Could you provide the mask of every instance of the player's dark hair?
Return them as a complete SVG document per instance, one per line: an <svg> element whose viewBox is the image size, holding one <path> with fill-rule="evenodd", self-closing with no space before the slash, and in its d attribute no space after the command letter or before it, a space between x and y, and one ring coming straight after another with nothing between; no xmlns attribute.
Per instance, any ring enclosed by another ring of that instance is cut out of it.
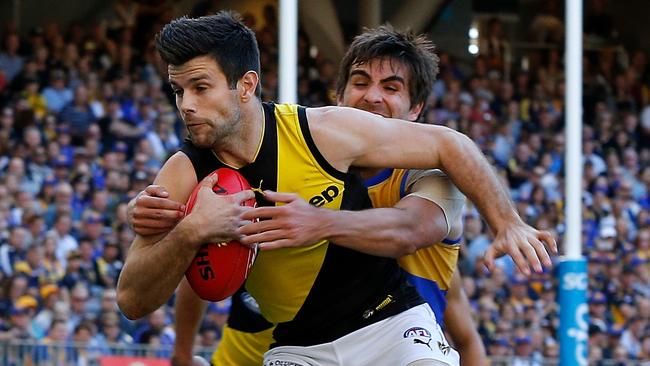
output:
<svg viewBox="0 0 650 366"><path fill-rule="evenodd" d="M355 37L341 63L336 87L338 96L342 96L350 75L350 71L353 65L360 65L375 59L383 59L401 61L409 70L409 88L411 106L425 102L432 90L433 84L438 73L438 56L434 53L435 45L423 35L416 35L409 31L397 31L390 25L383 25L377 28L366 30L361 34Z"/></svg>
<svg viewBox="0 0 650 366"><path fill-rule="evenodd" d="M156 36L156 47L163 60L169 64L176 66L181 65L197 57L207 55L214 59L225 75L231 89L236 88L237 81L248 71L256 71L260 76L260 59L258 46L254 32L243 23L239 14L231 11L221 11L216 14L197 18L189 18L185 16L174 20L164 26ZM255 92L259 98L261 91L259 82Z"/></svg>

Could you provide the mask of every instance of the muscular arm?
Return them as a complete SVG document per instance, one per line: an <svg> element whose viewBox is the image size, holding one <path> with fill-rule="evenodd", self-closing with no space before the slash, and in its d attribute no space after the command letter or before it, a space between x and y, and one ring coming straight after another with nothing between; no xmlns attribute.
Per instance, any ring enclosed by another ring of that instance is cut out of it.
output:
<svg viewBox="0 0 650 366"><path fill-rule="evenodd" d="M350 166L371 167L401 167L427 169L432 168L440 168L449 176L454 183L477 207L486 219L491 228L497 232L510 222L516 222L520 220L506 190L481 152L467 136L445 127L432 125L417 124L382 117L371 113L349 108L314 108L306 110L315 141L323 154L338 170L347 171Z"/></svg>
<svg viewBox="0 0 650 366"><path fill-rule="evenodd" d="M525 274L530 272L525 256L537 272L542 270L540 260L549 267L552 263L541 241L545 242L555 253L557 245L549 233L537 231L525 224L517 214L506 189L479 149L467 136L445 127L412 123L386 118L355 109L326 107L306 109L309 124L314 140L324 157L338 170L347 171L350 166L375 167L439 168L446 172L454 183L477 207L495 234L495 248L488 258L488 263L492 263L492 256L508 252Z"/></svg>
<svg viewBox="0 0 650 366"><path fill-rule="evenodd" d="M420 248L428 246L435 242L442 240L447 235L447 225L444 213L438 205L420 197L410 196L402 199L392 208L378 208L359 212L351 211L330 211L327 227L332 228L328 234L327 239L337 244L370 254L397 258L414 252Z"/></svg>
<svg viewBox="0 0 650 366"><path fill-rule="evenodd" d="M400 257L445 238L449 230L449 223L458 219L465 199L452 184L449 179L438 171L406 172L404 178L408 195L389 208L376 207L372 209L360 211L340 211L313 207L295 195L271 192L267 192L267 199L286 204L278 207L264 207L250 212L246 218L250 219L254 217L267 218L272 216L273 220L263 220L242 228L241 232L249 236L244 239L246 243L262 242L261 249L271 249L289 245L307 245L325 239L346 247L372 255L392 257Z"/></svg>
<svg viewBox="0 0 650 366"><path fill-rule="evenodd" d="M444 214L439 206L422 198L413 196L404 198L392 208L378 208L361 211L336 211L312 206L294 194L266 192L266 199L287 204L280 206L259 208L244 215L245 219L273 217L273 220L264 220L242 227L239 232L246 236L241 241L245 244L260 243L260 249L266 250L289 246L299 246L308 245L326 239L343 246L372 255L392 257L399 257L413 252L419 248L430 244L443 238L447 232L447 226Z"/></svg>
<svg viewBox="0 0 650 366"><path fill-rule="evenodd" d="M131 319L139 318L156 309L168 299L176 288L200 245L207 242L221 242L239 238L235 231L241 224L240 216L244 210L240 205L243 200L252 198L254 194L250 191L244 191L228 196L218 196L210 190L216 179L203 181L192 213L188 215L166 234L148 237L135 236L119 278L117 288L118 304L125 315ZM171 200L182 202L186 201L197 182L191 163L184 154L178 153L167 161L157 176L155 183L168 189Z"/></svg>
<svg viewBox="0 0 650 366"><path fill-rule="evenodd" d="M455 347L460 354L461 366L480 366L487 365L486 354L484 346L471 316L472 310L466 295L462 287L462 283L460 274L457 269L453 276L447 295L447 299L448 303L444 315L444 321L446 328Z"/></svg>

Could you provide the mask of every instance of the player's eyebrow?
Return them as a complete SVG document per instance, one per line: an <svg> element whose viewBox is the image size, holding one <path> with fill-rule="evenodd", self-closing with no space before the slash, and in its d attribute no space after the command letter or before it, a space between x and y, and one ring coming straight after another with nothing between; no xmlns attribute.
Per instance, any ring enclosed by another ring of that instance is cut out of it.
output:
<svg viewBox="0 0 650 366"><path fill-rule="evenodd" d="M189 79L189 82L192 83L196 83L196 82L204 80L204 79L208 79L210 77L206 74L200 74L198 75L193 77Z"/></svg>
<svg viewBox="0 0 650 366"><path fill-rule="evenodd" d="M396 75L392 75L388 77L380 80L381 83L386 83L395 81L401 83L401 84L405 84L405 81L403 77Z"/></svg>
<svg viewBox="0 0 650 366"><path fill-rule="evenodd" d="M392 75L390 76L380 80L380 83L386 83L395 81L401 83L401 84L405 84L405 82L404 78L398 75ZM366 71L358 69L350 71L350 77L357 75L360 76L370 79L372 77Z"/></svg>
<svg viewBox="0 0 650 366"><path fill-rule="evenodd" d="M193 84L198 82L209 78L210 77L206 74L200 74L193 77L188 80L188 84ZM175 81L170 79L169 81L172 86L179 86L179 84Z"/></svg>
<svg viewBox="0 0 650 366"><path fill-rule="evenodd" d="M366 71L358 69L354 70L353 69L350 73L350 77L357 75L362 76L368 78L370 78L370 76Z"/></svg>

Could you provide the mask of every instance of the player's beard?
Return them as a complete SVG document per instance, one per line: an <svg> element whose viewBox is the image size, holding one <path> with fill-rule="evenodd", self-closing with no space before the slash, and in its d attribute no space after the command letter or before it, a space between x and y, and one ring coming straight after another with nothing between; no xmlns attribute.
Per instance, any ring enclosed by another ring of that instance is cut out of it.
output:
<svg viewBox="0 0 650 366"><path fill-rule="evenodd" d="M236 104L229 109L230 113L220 120L209 124L210 128L208 131L203 131L199 134L195 134L188 130L190 138L194 145L201 148L211 148L219 145L228 140L231 136L235 134L240 126L241 109Z"/></svg>

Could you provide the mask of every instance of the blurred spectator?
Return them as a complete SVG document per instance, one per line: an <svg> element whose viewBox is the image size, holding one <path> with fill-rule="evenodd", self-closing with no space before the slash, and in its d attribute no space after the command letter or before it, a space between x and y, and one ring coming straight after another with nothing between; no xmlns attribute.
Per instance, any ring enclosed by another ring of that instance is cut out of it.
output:
<svg viewBox="0 0 650 366"><path fill-rule="evenodd" d="M83 144L83 140L92 123L94 123L97 119L89 103L88 91L85 85L80 84L75 88L73 100L64 106L59 115L60 122L68 125L70 129L71 140L73 146L79 146Z"/></svg>
<svg viewBox="0 0 650 366"><path fill-rule="evenodd" d="M100 330L96 337L97 338L98 348L101 349L103 354L115 354L116 352L112 347L126 346L131 345L133 341L132 337L121 330L119 317L115 311L103 313L100 317Z"/></svg>
<svg viewBox="0 0 650 366"><path fill-rule="evenodd" d="M71 235L72 225L72 220L70 214L61 213L55 220L52 228L49 233L56 240L56 247L55 254L57 259L62 265L64 269L67 267L67 261L69 252L78 249L78 240Z"/></svg>
<svg viewBox="0 0 650 366"><path fill-rule="evenodd" d="M564 25L560 16L560 11L561 5L559 1L555 0L540 2L540 9L532 20L529 26L529 36L531 41L541 43L552 43L559 44L563 42L564 38Z"/></svg>
<svg viewBox="0 0 650 366"><path fill-rule="evenodd" d="M23 57L18 54L20 44L20 40L18 35L14 33L8 33L3 38L2 47L2 51L0 51L0 72L2 72L4 81L9 84L18 74L22 70L24 62Z"/></svg>
<svg viewBox="0 0 650 366"><path fill-rule="evenodd" d="M102 254L96 261L103 284L108 287L116 287L118 277L123 265L121 258L122 256L117 242L112 240L105 243Z"/></svg>
<svg viewBox="0 0 650 366"><path fill-rule="evenodd" d="M77 347L70 349L68 357L69 361L77 365L89 364L93 360L95 360L99 357L101 350L95 336L96 328L92 322L82 322L75 327L71 339L72 342L77 345L83 345L83 347Z"/></svg>
<svg viewBox="0 0 650 366"><path fill-rule="evenodd" d="M531 346L531 340L529 336L523 336L515 338L514 342L515 346L514 352L514 356L512 363L513 366L541 366L542 364L540 361L533 358L533 350Z"/></svg>
<svg viewBox="0 0 650 366"><path fill-rule="evenodd" d="M90 296L90 292L86 283L78 281L70 291L70 311L67 322L69 332L73 332L76 327L86 320L93 320L93 315L88 312L87 306Z"/></svg>
<svg viewBox="0 0 650 366"><path fill-rule="evenodd" d="M146 316L146 322L134 330L133 334L133 338L136 343L143 344L152 344L152 342L157 345L169 345L173 344L175 337L174 331L166 318L164 307L161 307L150 314Z"/></svg>
<svg viewBox="0 0 650 366"><path fill-rule="evenodd" d="M641 340L647 333L646 329L647 325L647 320L639 317L635 317L628 320L626 328L621 335L620 346L625 350L627 357L637 358L642 350Z"/></svg>
<svg viewBox="0 0 650 366"><path fill-rule="evenodd" d="M49 85L43 89L42 93L48 110L58 114L64 107L64 106L73 101L74 97L72 90L66 87L65 80L65 73L61 70L53 70L51 73Z"/></svg>
<svg viewBox="0 0 650 366"><path fill-rule="evenodd" d="M40 309L36 314L33 321L33 326L36 338L41 339L45 336L53 321L55 316L55 304L62 299L60 298L58 285L49 283L51 284L46 284L41 287L39 293L41 301L41 305Z"/></svg>
<svg viewBox="0 0 650 366"><path fill-rule="evenodd" d="M8 240L0 245L0 267L6 276L11 276L14 272L14 268L17 263L24 260L26 256L28 235L27 230L21 226L15 225L10 229Z"/></svg>
<svg viewBox="0 0 650 366"><path fill-rule="evenodd" d="M65 320L59 319L55 319L49 328L47 336L43 340L44 346L39 347L35 350L34 361L37 362L47 362L51 364L66 364L68 357L64 343L68 340L69 332Z"/></svg>
<svg viewBox="0 0 650 366"><path fill-rule="evenodd" d="M495 17L488 20L487 25L487 30L481 40L479 47L481 55L485 55L487 59L489 66L494 69L499 70L503 69L506 53L509 52L509 43L505 38L503 34L503 25L500 19Z"/></svg>
<svg viewBox="0 0 650 366"><path fill-rule="evenodd" d="M585 16L584 33L588 36L597 38L599 42L613 40L617 36L612 15L606 10L607 0L592 0L588 11Z"/></svg>

